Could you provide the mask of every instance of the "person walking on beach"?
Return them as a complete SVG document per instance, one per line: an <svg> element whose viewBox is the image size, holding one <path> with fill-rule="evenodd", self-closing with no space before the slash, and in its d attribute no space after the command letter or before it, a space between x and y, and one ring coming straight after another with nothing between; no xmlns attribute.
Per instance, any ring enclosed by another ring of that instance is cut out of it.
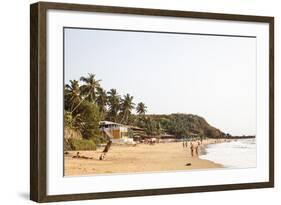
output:
<svg viewBox="0 0 281 205"><path fill-rule="evenodd" d="M191 156L193 157L194 146L192 142L190 142L190 146Z"/></svg>
<svg viewBox="0 0 281 205"><path fill-rule="evenodd" d="M199 156L199 152L200 142L198 140L197 146L195 148L195 152L197 156Z"/></svg>

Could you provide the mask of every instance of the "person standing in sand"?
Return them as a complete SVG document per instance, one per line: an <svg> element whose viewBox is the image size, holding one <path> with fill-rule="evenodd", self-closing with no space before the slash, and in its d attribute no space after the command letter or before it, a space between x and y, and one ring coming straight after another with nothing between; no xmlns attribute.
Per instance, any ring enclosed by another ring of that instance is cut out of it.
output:
<svg viewBox="0 0 281 205"><path fill-rule="evenodd" d="M193 157L194 146L192 142L190 142L190 146L191 156Z"/></svg>
<svg viewBox="0 0 281 205"><path fill-rule="evenodd" d="M200 142L198 140L197 145L195 148L195 152L197 156L199 156L199 152Z"/></svg>
<svg viewBox="0 0 281 205"><path fill-rule="evenodd" d="M182 143L183 147L183 148L187 147L187 140L184 136L183 141L183 145Z"/></svg>

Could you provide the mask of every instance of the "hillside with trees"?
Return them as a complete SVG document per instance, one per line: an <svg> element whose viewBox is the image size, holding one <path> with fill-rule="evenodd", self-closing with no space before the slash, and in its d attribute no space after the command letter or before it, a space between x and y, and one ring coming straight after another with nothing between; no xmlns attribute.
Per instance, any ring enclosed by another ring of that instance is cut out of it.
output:
<svg viewBox="0 0 281 205"><path fill-rule="evenodd" d="M144 118L137 116L136 120L134 125L145 128L149 125L153 128L149 131L155 135L163 132L174 135L179 138L195 136L199 137L218 138L224 137L227 135L218 129L208 124L208 122L203 118L199 116L191 114L175 113L177 114L161 115L148 115Z"/></svg>

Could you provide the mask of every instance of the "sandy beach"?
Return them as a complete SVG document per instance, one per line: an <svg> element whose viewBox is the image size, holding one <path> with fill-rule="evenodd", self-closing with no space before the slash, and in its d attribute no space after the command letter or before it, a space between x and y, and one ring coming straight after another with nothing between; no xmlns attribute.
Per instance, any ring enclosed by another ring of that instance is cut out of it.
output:
<svg viewBox="0 0 281 205"><path fill-rule="evenodd" d="M92 175L99 174L122 173L157 172L161 171L180 170L201 169L220 168L224 166L207 160L200 159L200 154L204 153L204 147L209 144L225 142L222 140L218 140L210 139L204 141L199 150L199 156L191 156L191 152L189 146L183 148L182 142L158 143L153 145L145 144L139 144L135 146L129 145L115 145L113 144L105 160L102 161L98 160L103 148L100 148L95 151L79 151L80 156L84 156L92 159L74 158L72 157L76 155L77 151L70 151L64 155L65 163L65 176L71 176ZM191 165L186 166L189 162Z"/></svg>

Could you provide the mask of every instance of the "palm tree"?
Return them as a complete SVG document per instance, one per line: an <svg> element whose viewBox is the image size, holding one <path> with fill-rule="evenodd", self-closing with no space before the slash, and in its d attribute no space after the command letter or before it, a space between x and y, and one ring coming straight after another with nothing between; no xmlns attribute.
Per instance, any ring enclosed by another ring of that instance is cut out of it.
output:
<svg viewBox="0 0 281 205"><path fill-rule="evenodd" d="M104 113L106 112L106 108L108 99L107 98L107 94L105 90L103 88L99 87L98 89L97 87L97 95L98 93L97 97L96 102L99 107L100 112Z"/></svg>
<svg viewBox="0 0 281 205"><path fill-rule="evenodd" d="M70 112L73 112L75 108L81 101L80 89L78 81L74 80L70 80L70 85L68 84L65 85L65 93L66 107L68 103L69 105Z"/></svg>
<svg viewBox="0 0 281 205"><path fill-rule="evenodd" d="M145 115L145 114L147 110L147 108L143 102L142 102L138 103L138 104L136 108L137 113L140 115Z"/></svg>
<svg viewBox="0 0 281 205"><path fill-rule="evenodd" d="M133 96L130 96L129 94L125 94L123 99L121 99L121 113L120 113L122 117L121 123L122 122L127 123L132 111L132 109L134 109L135 104L133 102Z"/></svg>
<svg viewBox="0 0 281 205"><path fill-rule="evenodd" d="M111 90L107 92L108 96L109 113L109 119L112 121L117 122L118 114L118 113L120 109L120 97L117 93L116 89L109 89Z"/></svg>
<svg viewBox="0 0 281 205"><path fill-rule="evenodd" d="M97 87L98 89L100 86L99 82L102 80L96 80L95 78L95 74L88 73L88 77L83 77L83 75L80 79L80 81L84 82L85 84L80 87L81 93L85 98L86 99L90 102L95 102L96 98Z"/></svg>

